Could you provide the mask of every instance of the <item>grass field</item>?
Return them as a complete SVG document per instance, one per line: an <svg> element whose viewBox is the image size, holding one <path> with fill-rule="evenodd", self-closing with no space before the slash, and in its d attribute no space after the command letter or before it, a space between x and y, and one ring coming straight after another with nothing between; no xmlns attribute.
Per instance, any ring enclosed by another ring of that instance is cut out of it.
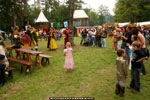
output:
<svg viewBox="0 0 150 100"><path fill-rule="evenodd" d="M126 89L125 97L123 98L119 98L121 97L115 95L114 90L115 92L116 74L116 68L115 63L116 55L112 49L111 48L111 38L107 38L107 48L100 48L84 47L79 45L80 41L80 38L75 38L75 42L76 46L73 49L73 55L75 66L72 73L66 73L64 69L64 62L65 58L63 55L63 40L57 42L58 46L59 47L57 51L50 51L46 48L47 42L43 40L44 41L39 41L39 51L41 51L45 54L53 56L51 60L51 64L41 69L37 66L33 66L33 75L29 74L25 75L24 73L20 73L20 65L15 63L10 63L11 66L17 68L14 72L14 77L11 81L10 78L7 83L2 87L0 89L0 100L49 100L49 97L95 97L95 100L122 100L120 99L127 100L150 100L150 60L144 62L146 67L147 73L147 75L143 76L141 76L141 92L136 94L132 94L131 90ZM128 74L127 85L129 85L131 79L130 76L130 71L128 71L129 75Z"/></svg>

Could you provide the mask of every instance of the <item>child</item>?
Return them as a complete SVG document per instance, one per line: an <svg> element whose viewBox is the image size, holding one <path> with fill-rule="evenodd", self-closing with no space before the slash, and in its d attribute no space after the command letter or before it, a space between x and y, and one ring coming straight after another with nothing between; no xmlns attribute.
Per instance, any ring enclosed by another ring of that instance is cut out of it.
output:
<svg viewBox="0 0 150 100"><path fill-rule="evenodd" d="M117 73L117 81L116 88L115 92L117 95L120 94L120 97L123 97L125 92L125 86L127 75L127 62L125 58L125 51L123 49L119 49L118 51L117 49L117 53L118 57L116 59Z"/></svg>
<svg viewBox="0 0 150 100"><path fill-rule="evenodd" d="M66 56L65 61L64 68L65 68L67 72L72 72L72 68L74 67L74 63L72 55L72 50L70 42L67 42L66 47L66 49L64 49L64 56Z"/></svg>
<svg viewBox="0 0 150 100"><path fill-rule="evenodd" d="M140 62L144 60L148 58L144 56L146 55L143 55L143 54L140 49L141 49L141 47L140 42L136 41L133 42L133 48L132 46L133 51L134 51L132 55L131 66L131 82L129 87L127 88L132 89L134 90L132 91L133 93L140 92L140 74L142 66L141 64L143 64Z"/></svg>

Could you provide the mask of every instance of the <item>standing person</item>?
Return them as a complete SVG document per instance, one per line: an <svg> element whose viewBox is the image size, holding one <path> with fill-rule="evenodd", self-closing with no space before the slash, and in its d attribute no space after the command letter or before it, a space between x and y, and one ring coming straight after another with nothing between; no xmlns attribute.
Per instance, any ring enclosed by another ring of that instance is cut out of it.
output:
<svg viewBox="0 0 150 100"><path fill-rule="evenodd" d="M36 49L34 50L38 51L38 41L36 31L34 27L32 27L31 31L29 37L30 35L31 40L30 44L31 50Z"/></svg>
<svg viewBox="0 0 150 100"><path fill-rule="evenodd" d="M91 37L92 47L93 47L95 43L95 48L97 46L95 37L96 33L96 30L94 28L91 33ZM94 43L93 44L93 42L94 42Z"/></svg>
<svg viewBox="0 0 150 100"><path fill-rule="evenodd" d="M11 44L14 44L14 40L13 36L14 28L12 26L9 34L9 35L11 42Z"/></svg>
<svg viewBox="0 0 150 100"><path fill-rule="evenodd" d="M130 60L130 50L127 44L131 44L130 45L132 44L131 35L132 37L131 30L132 32L132 27L127 26L125 30L125 34L122 36L121 36L123 39L125 43L124 42L125 48L126 58L128 59L128 63Z"/></svg>
<svg viewBox="0 0 150 100"><path fill-rule="evenodd" d="M101 29L97 29L96 38L96 43L100 48L101 46L101 36L102 34Z"/></svg>
<svg viewBox="0 0 150 100"><path fill-rule="evenodd" d="M145 37L146 41L146 46L150 45L150 31L148 30L147 29Z"/></svg>
<svg viewBox="0 0 150 100"><path fill-rule="evenodd" d="M101 46L102 48L106 48L106 42L105 44L106 39L105 41L106 37L107 34L105 32L104 30L101 36Z"/></svg>
<svg viewBox="0 0 150 100"><path fill-rule="evenodd" d="M65 31L64 29L65 38L64 39L64 48L66 48L66 43L69 42L69 37L70 31L67 26Z"/></svg>
<svg viewBox="0 0 150 100"><path fill-rule="evenodd" d="M117 73L116 72L117 78L116 88L115 92L118 96L119 93L121 97L123 97L125 92L125 88L126 80L128 74L127 73L127 62L125 58L125 51L122 49L118 49L117 52L118 57L116 59Z"/></svg>
<svg viewBox="0 0 150 100"><path fill-rule="evenodd" d="M86 40L85 39L87 36L87 32L86 28L81 32L82 38L80 44L81 46L82 44L82 42Z"/></svg>
<svg viewBox="0 0 150 100"><path fill-rule="evenodd" d="M54 28L52 27L51 26L48 39L47 48L49 48L51 50L56 50L57 48L56 42L55 39Z"/></svg>
<svg viewBox="0 0 150 100"><path fill-rule="evenodd" d="M122 34L120 28L116 28L116 33L117 45L117 49L121 49L122 43L122 37L121 39Z"/></svg>
<svg viewBox="0 0 150 100"><path fill-rule="evenodd" d="M3 86L4 85L6 81L5 76L5 70L9 65L9 63L5 54L5 53L4 49L2 45L0 45L0 86Z"/></svg>
<svg viewBox="0 0 150 100"><path fill-rule="evenodd" d="M6 46L5 45L3 41L4 41L4 40L2 35L0 31L0 45Z"/></svg>
<svg viewBox="0 0 150 100"><path fill-rule="evenodd" d="M134 51L132 56L131 65L132 63L131 68L131 82L129 87L127 88L132 89L134 90L132 91L133 93L140 92L140 74L142 66L141 62L146 59L148 58L144 56L146 55L142 55L144 54L139 50L141 49L141 45L140 42L136 41L134 41L133 44L133 51Z"/></svg>
<svg viewBox="0 0 150 100"><path fill-rule="evenodd" d="M74 67L74 63L72 55L72 51L71 44L72 43L68 42L66 44L66 49L64 49L64 51L63 55L66 56L65 61L64 68L65 68L67 72L72 72L72 68Z"/></svg>
<svg viewBox="0 0 150 100"><path fill-rule="evenodd" d="M136 39L138 41L139 41L141 49L141 51L146 57L146 45L145 38L140 32L137 28L134 28L132 31L132 37ZM146 72L145 67L143 61L141 62L142 66L141 74L146 75Z"/></svg>

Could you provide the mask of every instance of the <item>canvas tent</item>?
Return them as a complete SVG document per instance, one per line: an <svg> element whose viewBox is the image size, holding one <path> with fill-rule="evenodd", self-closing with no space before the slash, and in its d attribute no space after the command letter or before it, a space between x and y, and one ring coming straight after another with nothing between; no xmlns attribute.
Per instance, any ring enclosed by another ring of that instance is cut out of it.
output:
<svg viewBox="0 0 150 100"><path fill-rule="evenodd" d="M75 10L73 16L74 21L73 24L75 27L86 26L88 26L88 17L84 10Z"/></svg>
<svg viewBox="0 0 150 100"><path fill-rule="evenodd" d="M125 22L123 23L116 23L120 26L118 27L123 27L129 24L131 22Z"/></svg>
<svg viewBox="0 0 150 100"><path fill-rule="evenodd" d="M36 21L37 25L37 28L39 29L43 28L41 29L48 29L48 21L46 17L45 16L42 11L41 11Z"/></svg>
<svg viewBox="0 0 150 100"><path fill-rule="evenodd" d="M146 25L150 25L150 21L146 21L148 22L138 22L137 25L139 26L140 25L141 26Z"/></svg>
<svg viewBox="0 0 150 100"><path fill-rule="evenodd" d="M41 21L41 23L48 22L47 18L45 16L42 11L41 11L36 21L36 23L40 23Z"/></svg>

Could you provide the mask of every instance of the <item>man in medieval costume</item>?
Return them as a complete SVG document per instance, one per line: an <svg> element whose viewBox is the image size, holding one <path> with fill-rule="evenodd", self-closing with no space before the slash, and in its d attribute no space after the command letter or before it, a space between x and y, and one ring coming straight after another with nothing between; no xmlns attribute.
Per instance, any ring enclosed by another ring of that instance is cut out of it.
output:
<svg viewBox="0 0 150 100"><path fill-rule="evenodd" d="M38 42L37 35L36 31L34 27L32 27L31 32L27 35L29 35L31 39L30 46L31 50L36 49L34 50L38 51Z"/></svg>

